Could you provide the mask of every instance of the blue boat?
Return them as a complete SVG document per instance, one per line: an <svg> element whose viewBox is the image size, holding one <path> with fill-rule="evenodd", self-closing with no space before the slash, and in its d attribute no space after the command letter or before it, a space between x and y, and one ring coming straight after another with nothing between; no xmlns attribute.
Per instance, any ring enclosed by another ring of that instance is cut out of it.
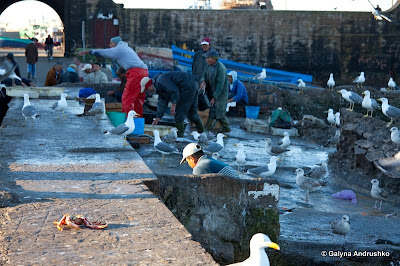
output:
<svg viewBox="0 0 400 266"><path fill-rule="evenodd" d="M297 84L297 80L300 79L307 83L312 83L312 75L298 73L279 70L266 68L267 77L261 83L268 84L272 84L277 85L278 83L282 83ZM250 82L258 82L260 81L251 80L254 76L262 71L263 67L254 66L246 64L240 63L225 59L220 58L220 61L224 64L228 71L237 71L239 80ZM194 54L194 52L189 51L179 48L173 44L172 46L173 58L174 62L186 71L191 72L192 63Z"/></svg>
<svg viewBox="0 0 400 266"><path fill-rule="evenodd" d="M14 38L0 37L0 48L10 47L11 48L25 48L31 41L32 40L26 39L20 39Z"/></svg>

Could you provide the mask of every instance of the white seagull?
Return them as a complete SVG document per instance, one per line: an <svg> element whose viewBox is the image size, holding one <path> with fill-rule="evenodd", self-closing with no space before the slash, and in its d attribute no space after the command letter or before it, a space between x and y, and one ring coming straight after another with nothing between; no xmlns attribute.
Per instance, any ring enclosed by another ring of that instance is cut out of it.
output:
<svg viewBox="0 0 400 266"><path fill-rule="evenodd" d="M280 140L279 144L278 142L280 148L285 149L291 144L290 138L288 132L284 132L284 137Z"/></svg>
<svg viewBox="0 0 400 266"><path fill-rule="evenodd" d="M236 146L238 147L238 151L235 158L238 166L238 175L240 172L240 165L244 166L245 165L247 161L246 160L246 156L244 150L244 146L241 142L234 146Z"/></svg>
<svg viewBox="0 0 400 266"><path fill-rule="evenodd" d="M362 85L365 81L365 79L364 72L361 72L359 76L357 76L353 82L354 83L358 84L357 85L357 88L362 87Z"/></svg>
<svg viewBox="0 0 400 266"><path fill-rule="evenodd" d="M30 104L29 95L30 94L25 93L24 96L24 104L22 110L21 109L22 114L25 118L25 122L26 122L28 118L32 118L32 124L33 126L33 119L37 119L39 116L37 113L36 109Z"/></svg>
<svg viewBox="0 0 400 266"><path fill-rule="evenodd" d="M350 226L349 217L348 215L343 215L341 220L335 220L330 223L332 231L334 234L343 235L344 237L344 245L345 243L345 238L347 234L348 234L350 230Z"/></svg>
<svg viewBox="0 0 400 266"><path fill-rule="evenodd" d="M62 113L65 119L66 117L66 115L65 117L64 112L68 105L66 99L67 95L66 93L62 93L59 101L54 103L52 107L52 109L58 112L62 112Z"/></svg>
<svg viewBox="0 0 400 266"><path fill-rule="evenodd" d="M259 73L252 78L253 80L256 79L261 83L266 77L266 69L262 69L262 71L263 72Z"/></svg>
<svg viewBox="0 0 400 266"><path fill-rule="evenodd" d="M335 115L335 122L338 127L340 126L340 112L336 112Z"/></svg>
<svg viewBox="0 0 400 266"><path fill-rule="evenodd" d="M397 127L393 127L390 129L391 133L391 141L396 144L400 144L400 133Z"/></svg>
<svg viewBox="0 0 400 266"><path fill-rule="evenodd" d="M176 127L172 127L170 131L167 135L163 136L162 139L165 143L172 144L176 142L178 129Z"/></svg>
<svg viewBox="0 0 400 266"><path fill-rule="evenodd" d="M281 154L282 153L287 151L287 149L285 148L281 148L280 146L276 146L272 144L272 142L270 138L266 138L265 141L265 148L267 153L272 156Z"/></svg>
<svg viewBox="0 0 400 266"><path fill-rule="evenodd" d="M131 134L134 130L135 128L134 117L140 116L134 111L132 109L130 112L129 110L128 116L126 122L112 129L107 131L105 134L108 135L110 134L119 135L123 137L123 145L125 146L129 145L128 144L126 140L127 135Z"/></svg>
<svg viewBox="0 0 400 266"><path fill-rule="evenodd" d="M380 200L380 207L377 209L381 210L382 202L384 200L389 196L387 192L383 189L379 187L379 180L375 179L372 179L371 182L372 186L370 194L371 194L372 198L376 199L375 200L375 204L374 208L377 208L377 201Z"/></svg>
<svg viewBox="0 0 400 266"><path fill-rule="evenodd" d="M229 265L242 266L270 266L270 264L268 256L265 251L265 248L271 248L276 250L280 250L280 249L279 245L271 241L269 237L266 235L262 233L257 233L252 236L252 237L250 241L250 256L244 261L239 263L231 264Z"/></svg>
<svg viewBox="0 0 400 266"><path fill-rule="evenodd" d="M361 104L363 100L363 99L361 96L354 92L348 91L344 89L342 89L337 92L340 93L341 93L342 97L343 98L351 104L347 110L349 111L353 111L354 107L354 104L357 103Z"/></svg>
<svg viewBox="0 0 400 266"><path fill-rule="evenodd" d="M334 85L335 87L335 82L333 77L333 73L330 73L330 76L327 82L327 85L330 91L333 91Z"/></svg>
<svg viewBox="0 0 400 266"><path fill-rule="evenodd" d="M168 155L172 153L179 154L181 154L180 153L177 148L173 147L166 143L161 140L160 135L158 130L153 130L154 140L154 145L153 145L156 150L162 154L162 158L161 162L165 161L164 160L164 155L166 154Z"/></svg>
<svg viewBox="0 0 400 266"><path fill-rule="evenodd" d="M221 151L224 147L223 137L225 137L225 135L221 133L218 133L217 136L217 141L215 142L210 143L208 146L204 147L203 151L206 153L206 154L211 156L213 153L217 153Z"/></svg>
<svg viewBox="0 0 400 266"><path fill-rule="evenodd" d="M297 82L299 82L298 86L299 90L299 93L304 93L304 88L306 88L306 85L302 79L298 79Z"/></svg>
<svg viewBox="0 0 400 266"><path fill-rule="evenodd" d="M388 82L388 89L395 90L396 84L393 80L393 78L391 77Z"/></svg>
<svg viewBox="0 0 400 266"><path fill-rule="evenodd" d="M103 114L103 102L101 101L100 94L96 93L95 96L95 101L92 106L90 110L87 111L88 116L89 115L92 115Z"/></svg>
<svg viewBox="0 0 400 266"><path fill-rule="evenodd" d="M278 157L274 156L272 156L268 165L266 165L250 169L247 172L247 174L257 176L264 177L268 177L273 175L276 171L277 164L276 162L278 161Z"/></svg>
<svg viewBox="0 0 400 266"><path fill-rule="evenodd" d="M327 119L328 123L332 126L336 124L335 117L333 110L334 109L329 109L328 112Z"/></svg>
<svg viewBox="0 0 400 266"><path fill-rule="evenodd" d="M304 190L305 192L305 198L307 202L308 200L309 192L312 192L320 188L326 184L322 181L320 182L317 181L304 176L304 171L302 168L298 168L295 170L296 176L296 183L300 189Z"/></svg>
<svg viewBox="0 0 400 266"><path fill-rule="evenodd" d="M396 107L392 106L388 104L388 99L386 98L377 99L382 102L382 110L383 114L389 117L390 117L390 121L387 123L386 127L389 127L393 122L394 118L399 118L400 116L400 109Z"/></svg>
<svg viewBox="0 0 400 266"><path fill-rule="evenodd" d="M371 99L370 96L370 92L367 90L366 90L361 94L364 94L364 97L362 103L362 107L366 109L367 109L367 113L363 116L367 118L370 111L371 113L370 117L372 117L373 111L375 109L379 109L380 107L380 106L375 99Z"/></svg>

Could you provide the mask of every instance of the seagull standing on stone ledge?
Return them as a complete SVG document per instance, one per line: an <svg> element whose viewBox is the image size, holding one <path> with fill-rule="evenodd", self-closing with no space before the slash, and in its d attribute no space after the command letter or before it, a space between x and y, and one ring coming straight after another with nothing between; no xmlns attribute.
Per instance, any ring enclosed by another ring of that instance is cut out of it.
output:
<svg viewBox="0 0 400 266"><path fill-rule="evenodd" d="M352 111L353 111L354 107L354 104L357 103L361 104L363 100L363 99L361 96L354 92L348 91L344 89L342 89L337 93L341 93L342 97L343 98L350 103L350 105L348 109L345 110Z"/></svg>
<svg viewBox="0 0 400 266"><path fill-rule="evenodd" d="M358 88L362 87L362 85L365 81L365 79L364 72L361 72L359 76L357 76L353 82L354 83L358 84L357 85L357 89Z"/></svg>
<svg viewBox="0 0 400 266"><path fill-rule="evenodd" d="M298 79L297 82L299 82L298 86L299 90L299 93L304 93L304 88L306 88L306 85L302 79Z"/></svg>
<svg viewBox="0 0 400 266"><path fill-rule="evenodd" d="M387 123L386 127L389 127L393 122L394 118L399 118L400 116L400 109L395 107L388 104L388 99L386 98L377 99L382 102L382 110L383 114L389 117L390 117L390 121Z"/></svg>
<svg viewBox="0 0 400 266"><path fill-rule="evenodd" d="M253 80L256 79L261 83L266 77L266 69L262 69L262 71L263 72L259 73L252 78Z"/></svg>
<svg viewBox="0 0 400 266"><path fill-rule="evenodd" d="M327 80L327 85L330 91L333 91L334 85L335 87L335 82L333 77L333 73L330 73L330 76L328 82Z"/></svg>
<svg viewBox="0 0 400 266"><path fill-rule="evenodd" d="M388 82L388 89L393 90L395 90L396 84L393 80L393 78L391 77Z"/></svg>

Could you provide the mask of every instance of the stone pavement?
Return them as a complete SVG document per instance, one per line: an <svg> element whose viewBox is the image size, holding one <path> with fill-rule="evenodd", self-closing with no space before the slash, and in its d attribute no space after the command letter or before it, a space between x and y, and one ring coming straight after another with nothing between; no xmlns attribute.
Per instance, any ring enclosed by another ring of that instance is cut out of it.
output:
<svg viewBox="0 0 400 266"><path fill-rule="evenodd" d="M20 201L16 206L0 209L0 264L13 265L50 265L70 263L84 265L216 265L211 256L196 242L191 240L191 236L167 208L142 182L156 178L134 149L129 146L122 146L122 137L102 134L112 126L109 120L100 120L97 126L92 117L79 117L75 115L83 110L76 101L70 100L65 120L50 108L57 99L32 99L31 103L41 116L33 125L31 119L25 124L20 111L24 102L21 98L13 99L0 131L0 175L4 184L18 194ZM59 219L66 213L83 215L90 219L106 221L109 227L104 230L79 229L58 231L53 221ZM77 89L73 92L66 90L69 95L77 94Z"/></svg>

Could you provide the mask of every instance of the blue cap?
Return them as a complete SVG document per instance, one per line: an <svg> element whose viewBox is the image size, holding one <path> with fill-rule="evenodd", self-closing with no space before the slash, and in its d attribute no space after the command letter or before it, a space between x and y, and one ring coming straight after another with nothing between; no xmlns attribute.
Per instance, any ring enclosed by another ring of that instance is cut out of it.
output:
<svg viewBox="0 0 400 266"><path fill-rule="evenodd" d="M120 36L116 36L116 37L111 38L111 42L116 43L114 44L118 44L121 40L122 42L122 40Z"/></svg>
<svg viewBox="0 0 400 266"><path fill-rule="evenodd" d="M209 57L213 57L217 58L219 57L219 53L214 49L211 49L206 53L202 55L207 58Z"/></svg>

